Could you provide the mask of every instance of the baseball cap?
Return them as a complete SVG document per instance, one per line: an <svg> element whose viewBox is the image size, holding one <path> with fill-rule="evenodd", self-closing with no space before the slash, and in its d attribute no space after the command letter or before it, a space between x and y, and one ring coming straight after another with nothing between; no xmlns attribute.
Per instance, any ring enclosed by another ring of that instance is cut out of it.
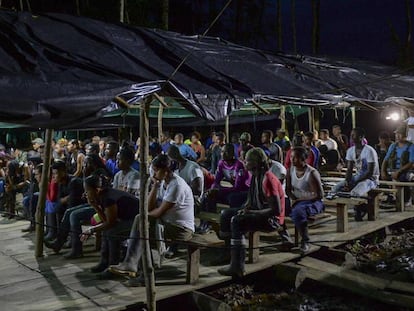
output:
<svg viewBox="0 0 414 311"><path fill-rule="evenodd" d="M34 138L36 139L32 140L32 144L35 144L44 145L44 142L42 138Z"/></svg>

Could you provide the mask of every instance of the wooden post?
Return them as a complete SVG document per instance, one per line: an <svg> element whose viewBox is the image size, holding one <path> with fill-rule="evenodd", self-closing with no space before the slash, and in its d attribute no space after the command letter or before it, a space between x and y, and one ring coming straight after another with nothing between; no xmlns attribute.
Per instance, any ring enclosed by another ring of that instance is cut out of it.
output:
<svg viewBox="0 0 414 311"><path fill-rule="evenodd" d="M140 230L141 243L143 243L143 250L142 263L145 280L147 301L146 302L148 310L152 311L156 311L155 286L155 281L154 270L151 258L151 252L149 240L148 202L148 194L150 178L148 172L149 136L149 116L150 102L152 101L152 97L148 97L142 102L140 112L140 185L139 232Z"/></svg>
<svg viewBox="0 0 414 311"><path fill-rule="evenodd" d="M229 115L227 115L225 121L225 129L226 139L226 143L230 143L231 142L230 138L229 134L230 136L229 129Z"/></svg>
<svg viewBox="0 0 414 311"><path fill-rule="evenodd" d="M280 113L281 125L281 129L287 130L286 129L286 108L283 104L281 107Z"/></svg>
<svg viewBox="0 0 414 311"><path fill-rule="evenodd" d="M254 232L250 232L248 235L249 240L248 255L248 262L250 263L254 263L258 261L260 253L259 245L260 241L260 232L258 231Z"/></svg>
<svg viewBox="0 0 414 311"><path fill-rule="evenodd" d="M45 205L50 172L51 152L51 146L53 130L51 129L46 129L46 137L44 153L44 159L42 173L42 179L41 177L39 196L37 205L35 219L36 217L36 228L35 232L36 236L35 253L35 257L43 257L43 245L44 227Z"/></svg>
<svg viewBox="0 0 414 311"><path fill-rule="evenodd" d="M161 144L161 135L163 131L163 121L162 123L163 115L163 111L164 107L160 102L159 106L158 115L158 121L157 119L158 127L158 143Z"/></svg>
<svg viewBox="0 0 414 311"><path fill-rule="evenodd" d="M348 232L348 205L343 203L337 203L337 232Z"/></svg>
<svg viewBox="0 0 414 311"><path fill-rule="evenodd" d="M356 114L355 107L352 107L350 108L351 110L352 126L352 128L355 128L356 126Z"/></svg>
<svg viewBox="0 0 414 311"><path fill-rule="evenodd" d="M313 111L313 122L314 130L315 130L319 131L320 129L320 113L318 107L317 109L313 108L312 107Z"/></svg>
<svg viewBox="0 0 414 311"><path fill-rule="evenodd" d="M313 116L314 112L312 107L309 107L308 110L308 125L309 131L313 132L314 128L313 119L314 117Z"/></svg>

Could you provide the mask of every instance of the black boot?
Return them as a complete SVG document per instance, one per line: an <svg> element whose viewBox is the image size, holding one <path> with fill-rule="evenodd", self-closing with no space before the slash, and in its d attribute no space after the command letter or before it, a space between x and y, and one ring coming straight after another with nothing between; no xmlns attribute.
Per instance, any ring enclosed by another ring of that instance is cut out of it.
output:
<svg viewBox="0 0 414 311"><path fill-rule="evenodd" d="M359 205L354 207L355 213L354 215L355 221L363 221L363 219L367 213L367 205L365 204L361 204Z"/></svg>
<svg viewBox="0 0 414 311"><path fill-rule="evenodd" d="M305 222L301 224L299 230L300 233L302 238L301 243L300 250L302 254L303 254L307 253L310 249L308 229L308 226L307 222Z"/></svg>
<svg viewBox="0 0 414 311"><path fill-rule="evenodd" d="M218 256L210 261L209 265L214 266L218 266L226 264L230 261L231 261L230 240L231 239L228 238L224 239L225 245L224 249L220 250L220 252Z"/></svg>
<svg viewBox="0 0 414 311"><path fill-rule="evenodd" d="M104 237L102 238L101 249L101 255L100 262L95 266L91 268L91 272L94 273L100 273L104 271L108 268L109 264L108 257L109 259L109 252L108 239Z"/></svg>
<svg viewBox="0 0 414 311"><path fill-rule="evenodd" d="M66 259L75 259L83 257L82 244L79 238L79 233L75 231L77 230L72 229L71 234L71 251L63 256ZM62 248L63 246L65 244L62 244Z"/></svg>
<svg viewBox="0 0 414 311"><path fill-rule="evenodd" d="M50 241L55 239L57 235L57 224L56 213L49 213L47 214L46 215L46 224L48 228L48 232L46 236L44 237L44 241Z"/></svg>
<svg viewBox="0 0 414 311"><path fill-rule="evenodd" d="M232 245L231 252L231 262L229 266L226 266L217 270L221 275L231 276L234 278L240 278L244 276L245 270L245 256L246 254L244 245Z"/></svg>

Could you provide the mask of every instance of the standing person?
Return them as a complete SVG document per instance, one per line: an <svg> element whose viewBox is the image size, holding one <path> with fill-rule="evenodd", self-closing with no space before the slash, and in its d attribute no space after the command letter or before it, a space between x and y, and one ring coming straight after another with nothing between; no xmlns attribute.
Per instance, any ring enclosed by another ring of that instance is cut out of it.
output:
<svg viewBox="0 0 414 311"><path fill-rule="evenodd" d="M310 248L309 243L308 225L307 221L308 217L320 213L324 210L324 206L322 202L323 194L323 190L319 172L306 163L307 155L307 150L303 147L295 147L292 152L292 165L287 174L286 185L287 193L292 202L292 208L291 217L302 238L301 242L300 251L304 253L308 252Z"/></svg>
<svg viewBox="0 0 414 311"><path fill-rule="evenodd" d="M219 274L235 277L242 277L245 272L245 234L249 232L262 231L268 232L282 229L284 223L285 211L285 195L281 183L274 174L269 171L267 156L261 148L251 148L246 155L246 167L252 175L252 181L249 190L246 204L241 208L232 208L223 210L220 219L220 234L223 239L227 239L231 238L231 260L230 265L219 269Z"/></svg>
<svg viewBox="0 0 414 311"><path fill-rule="evenodd" d="M410 109L409 112L409 117L404 121L407 125L408 129L407 136L407 140L411 142L412 143L414 143L414 110L412 109Z"/></svg>
<svg viewBox="0 0 414 311"><path fill-rule="evenodd" d="M191 239L194 232L194 203L192 190L185 181L171 170L171 161L167 155L160 155L152 161L153 174L152 179L152 186L148 200L148 206L149 216L161 220L165 227L164 238L176 241L187 241ZM130 234L130 238L128 241L127 253L124 260L121 264L110 266L109 271L116 274L125 275L136 276L138 271L138 267L143 251L142 243L140 241L138 225L139 220L139 216L136 216ZM129 285L134 286L141 285L143 280L142 277L130 279Z"/></svg>
<svg viewBox="0 0 414 311"><path fill-rule="evenodd" d="M365 136L365 130L357 127L350 132L355 145L349 148L346 153L347 171L345 181L340 182L332 188L332 193L334 194L339 191L350 191L351 196L361 197L362 196L367 196L368 192L378 186L379 176L379 171L378 158L375 149L370 146L363 143L363 139ZM355 209L355 221L361 221L367 211L366 206L364 205L358 205ZM354 167L356 168L356 174L352 175Z"/></svg>
<svg viewBox="0 0 414 311"><path fill-rule="evenodd" d="M342 133L341 127L338 125L334 125L332 128L332 135L333 133L332 139L336 141L338 148L338 152L339 150L342 159L345 159L346 153L349 146L349 144L348 137Z"/></svg>
<svg viewBox="0 0 414 311"><path fill-rule="evenodd" d="M408 175L414 164L414 144L407 140L407 129L405 124L403 124L394 131L395 135L395 143L391 144L388 150L381 167L381 179L386 180L409 181L410 179ZM405 203L407 207L411 205L410 198L410 187L404 187L404 193Z"/></svg>
<svg viewBox="0 0 414 311"><path fill-rule="evenodd" d="M43 164L37 164L30 161L29 163L29 167L31 171L31 178L29 188L27 194L23 200L23 205L26 211L27 216L30 221L30 223L28 227L21 230L23 232L31 232L35 231L35 216L37 205L39 193L39 186L42 174Z"/></svg>

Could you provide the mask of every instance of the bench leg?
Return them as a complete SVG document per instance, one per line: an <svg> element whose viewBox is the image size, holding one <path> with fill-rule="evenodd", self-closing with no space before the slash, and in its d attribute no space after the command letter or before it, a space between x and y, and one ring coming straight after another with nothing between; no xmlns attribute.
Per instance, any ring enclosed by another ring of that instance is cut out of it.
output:
<svg viewBox="0 0 414 311"><path fill-rule="evenodd" d="M187 264L186 279L186 283L189 284L194 284L198 281L199 277L200 254L200 250L198 246L189 245L187 248Z"/></svg>
<svg viewBox="0 0 414 311"><path fill-rule="evenodd" d="M396 211L399 212L403 212L404 210L405 198L404 197L404 187L397 186L396 203Z"/></svg>
<svg viewBox="0 0 414 311"><path fill-rule="evenodd" d="M370 221L375 221L377 218L378 220L379 210L380 194L376 194L374 195L368 199L368 207L367 205L368 219Z"/></svg>
<svg viewBox="0 0 414 311"><path fill-rule="evenodd" d="M348 232L348 206L345 204L337 203L337 232Z"/></svg>
<svg viewBox="0 0 414 311"><path fill-rule="evenodd" d="M250 232L249 235L249 242L248 251L249 249L248 256L248 261L249 263L253 263L257 262L259 257L260 251L259 246L260 238L260 234L257 230L256 232Z"/></svg>

